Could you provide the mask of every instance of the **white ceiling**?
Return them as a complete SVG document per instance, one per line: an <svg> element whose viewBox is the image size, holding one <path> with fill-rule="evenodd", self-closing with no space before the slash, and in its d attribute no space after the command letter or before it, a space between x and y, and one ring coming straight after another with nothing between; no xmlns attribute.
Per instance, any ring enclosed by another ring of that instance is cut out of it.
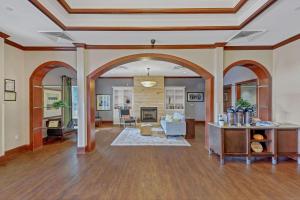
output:
<svg viewBox="0 0 300 200"><path fill-rule="evenodd" d="M147 74L147 69L149 66L150 70L150 76L180 76L178 77L187 76L199 76L199 75L192 71L188 69L175 64L169 62L150 60L145 60L143 61L138 61L125 64L124 64L109 71L102 75L101 77L121 77L142 76L146 76Z"/></svg>
<svg viewBox="0 0 300 200"><path fill-rule="evenodd" d="M153 1L145 0L111 0L107 1L103 0L65 0L71 8L127 8L191 8L195 7L206 8L221 8L225 7L230 8L234 7L240 0L183 0L185 1L179 0L151 0Z"/></svg>
<svg viewBox="0 0 300 200"><path fill-rule="evenodd" d="M93 25L102 26L164 26L215 25L234 25L238 24L249 16L263 4L268 0L249 0L241 9L237 14L200 14L194 15L178 14L180 15L172 14L120 15L82 15L74 14L70 15L58 4L56 0L38 0L67 26L89 26ZM146 44L150 44L150 39L155 38L158 44L212 44L216 42L224 42L240 31L236 30L215 30L213 31L66 31L76 42L97 45L107 45L114 44L119 45ZM10 35L11 40L25 46L73 46L71 42L55 42L44 36L38 31L60 31L61 29L35 7L27 0L1 0L0 9L0 31ZM300 17L300 0L279 0L261 14L242 30L266 30L265 33L257 37L234 41L230 42L229 45L273 45L297 34L300 33L300 26L298 26ZM214 0L210 1L206 0L190 0L186 1L172 0L175 3L166 5L170 0L165 0L157 2L153 1L147 5L155 7L161 7L165 6L175 7L184 2L189 7L196 3L204 7L223 7L235 5L237 1L232 0ZM101 1L106 3L100 5L99 0L89 0L81 1L69 0L70 5L90 7L92 5L99 6L116 6L121 7L117 0ZM138 1L140 7L145 6L146 0L123 0L129 4Z"/></svg>

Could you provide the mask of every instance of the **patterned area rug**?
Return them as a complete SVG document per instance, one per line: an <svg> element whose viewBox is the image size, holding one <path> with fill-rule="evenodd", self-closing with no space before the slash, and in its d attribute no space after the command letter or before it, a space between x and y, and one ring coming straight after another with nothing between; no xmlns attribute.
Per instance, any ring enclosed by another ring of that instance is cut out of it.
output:
<svg viewBox="0 0 300 200"><path fill-rule="evenodd" d="M165 138L167 137L163 134L155 134L151 136L143 136L140 134L140 130L136 128L125 128L116 138L112 143L111 146L191 146L182 136L178 137L171 137Z"/></svg>

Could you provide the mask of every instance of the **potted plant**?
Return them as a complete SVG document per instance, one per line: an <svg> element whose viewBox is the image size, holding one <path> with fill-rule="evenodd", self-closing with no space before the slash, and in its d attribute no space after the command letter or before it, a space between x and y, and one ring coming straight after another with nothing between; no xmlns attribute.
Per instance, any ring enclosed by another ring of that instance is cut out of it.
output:
<svg viewBox="0 0 300 200"><path fill-rule="evenodd" d="M57 101L52 104L52 107L56 109L62 108L66 106L64 102L61 100L59 101Z"/></svg>
<svg viewBox="0 0 300 200"><path fill-rule="evenodd" d="M245 111L253 106L251 104L249 101L245 100L242 98L240 98L236 103L236 110L243 109Z"/></svg>

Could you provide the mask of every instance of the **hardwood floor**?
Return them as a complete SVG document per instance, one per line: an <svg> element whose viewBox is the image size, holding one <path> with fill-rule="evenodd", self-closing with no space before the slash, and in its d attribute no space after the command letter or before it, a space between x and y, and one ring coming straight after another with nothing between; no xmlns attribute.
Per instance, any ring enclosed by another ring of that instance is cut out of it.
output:
<svg viewBox="0 0 300 200"><path fill-rule="evenodd" d="M118 128L103 128L97 134L97 150L92 154L77 156L75 142L71 140L51 145L46 145L42 150L35 152L28 152L9 162L5 165L0 165L0 199L8 200L13 199L31 200L36 199L40 200L49 199L90 199L153 200L163 200L224 199L300 199L300 169L294 161L282 162L275 166L266 161L256 162L249 166L239 161L228 161L224 166L220 166L216 156L209 156L204 146L204 125L196 125L196 140L189 140L193 147L111 147L110 144L122 129Z"/></svg>

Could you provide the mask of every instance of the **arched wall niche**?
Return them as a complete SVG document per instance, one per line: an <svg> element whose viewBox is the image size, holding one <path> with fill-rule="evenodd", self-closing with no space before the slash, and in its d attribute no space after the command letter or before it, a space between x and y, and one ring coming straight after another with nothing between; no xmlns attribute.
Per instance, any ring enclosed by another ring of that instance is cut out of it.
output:
<svg viewBox="0 0 300 200"><path fill-rule="evenodd" d="M239 66L244 67L249 69L256 74L258 82L258 117L263 120L267 120L270 121L272 120L272 79L271 75L265 66L264 66L260 63L253 60L241 60L233 63L228 66L224 69L224 76L231 69L237 66Z"/></svg>
<svg viewBox="0 0 300 200"><path fill-rule="evenodd" d="M42 82L47 73L54 69L63 67L72 71L76 73L76 70L70 65L64 62L58 61L50 61L42 64L37 67L32 73L29 80L29 87L30 93L29 97L30 107L30 146L31 150L35 150L40 149L43 145L43 136L42 132L43 118L43 91Z"/></svg>

